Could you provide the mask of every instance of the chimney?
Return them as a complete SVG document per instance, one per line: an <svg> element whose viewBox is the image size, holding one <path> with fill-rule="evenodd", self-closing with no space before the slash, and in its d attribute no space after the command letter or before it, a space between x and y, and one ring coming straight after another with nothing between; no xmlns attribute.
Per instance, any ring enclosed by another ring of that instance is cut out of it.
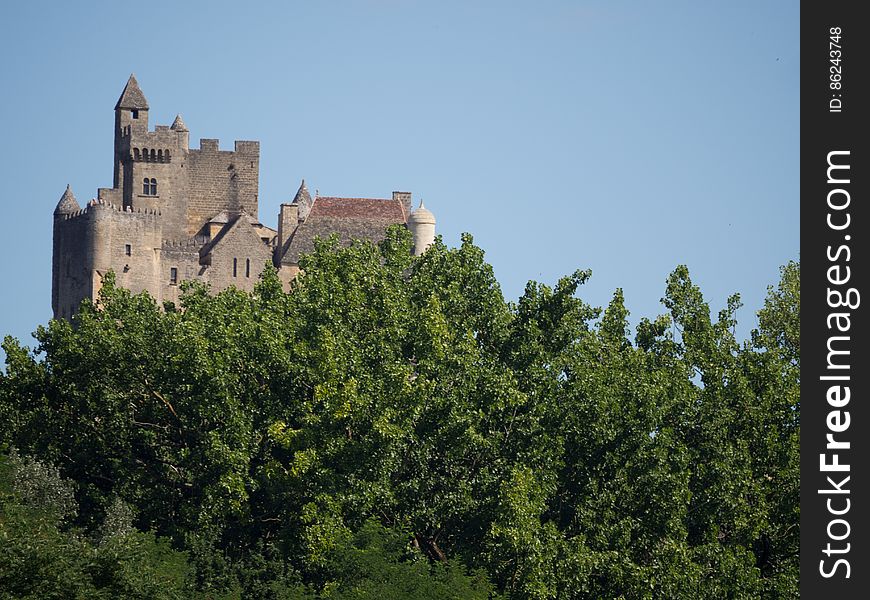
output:
<svg viewBox="0 0 870 600"><path fill-rule="evenodd" d="M278 245L279 251L283 252L284 247L287 240L294 232L298 225L298 205L294 204L289 204L281 203L278 224Z"/></svg>
<svg viewBox="0 0 870 600"><path fill-rule="evenodd" d="M410 192L392 191L392 200L400 202L406 223L408 220L412 211L412 193Z"/></svg>

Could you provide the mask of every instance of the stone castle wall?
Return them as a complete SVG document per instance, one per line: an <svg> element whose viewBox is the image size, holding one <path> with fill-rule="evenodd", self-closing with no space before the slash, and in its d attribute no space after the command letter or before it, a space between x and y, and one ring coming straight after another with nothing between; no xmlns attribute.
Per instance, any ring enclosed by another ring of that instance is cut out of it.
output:
<svg viewBox="0 0 870 600"><path fill-rule="evenodd" d="M54 222L53 307L56 316L67 316L74 313L83 298L93 298L98 294L102 277L110 270L115 272L118 283L135 293L153 290L158 277L160 258L161 221L159 213L148 211L134 212L132 209L98 200L76 214L56 217Z"/></svg>
<svg viewBox="0 0 870 600"><path fill-rule="evenodd" d="M219 142L215 139L201 139L199 149L190 150L187 159L186 169L188 201L186 219L186 230L188 235L196 235L207 220L223 210L237 210L242 208L251 215L258 215L259 142L251 141L235 141L234 151L224 151L219 149Z"/></svg>
<svg viewBox="0 0 870 600"><path fill-rule="evenodd" d="M54 218L52 285L52 306L56 318L69 318L85 298L96 298L106 273L114 271L118 284L134 293L147 291L158 301L178 302L180 282L197 278L219 291L232 286L251 291L267 263L276 266L286 289L298 272L297 246L308 252L315 237L337 232L346 244L353 238L381 239L389 223L406 223L411 213L411 193L394 191L392 199L328 198L313 202L303 182L292 205L282 205L279 232L258 223L259 141L235 141L233 150L221 150L217 139L201 139L199 148L189 148L189 133L179 115L171 126L159 125L149 132L147 102L132 75L115 107L114 132L113 188L98 188L97 197L82 209L68 187L58 203ZM295 235L305 223L305 236Z"/></svg>

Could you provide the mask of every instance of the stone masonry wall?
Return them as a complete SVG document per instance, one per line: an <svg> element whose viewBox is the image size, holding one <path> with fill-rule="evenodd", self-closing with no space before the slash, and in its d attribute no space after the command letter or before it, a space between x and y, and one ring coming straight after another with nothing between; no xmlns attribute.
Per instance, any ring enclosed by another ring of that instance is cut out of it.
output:
<svg viewBox="0 0 870 600"><path fill-rule="evenodd" d="M221 240L210 255L210 263L205 272L205 276L213 291L219 291L231 286L248 291L252 290L267 263L272 263L272 248L263 243L248 222L242 217L224 233Z"/></svg>
<svg viewBox="0 0 870 600"><path fill-rule="evenodd" d="M67 317L75 311L83 298L95 298L98 292L102 278L109 270L114 271L119 284L135 293L154 290L159 263L161 228L160 216L154 213L136 212L118 205L97 202L90 205L77 214L55 219L54 275L52 305L56 316Z"/></svg>
<svg viewBox="0 0 870 600"><path fill-rule="evenodd" d="M77 309L82 299L91 296L91 273L88 264L89 245L88 240L88 227L89 221L86 213L70 217L61 216L54 219L52 307L55 317L60 318L69 318Z"/></svg>
<svg viewBox="0 0 870 600"><path fill-rule="evenodd" d="M158 126L154 132L135 133L128 139L123 163L125 188L123 189L124 205L139 209L158 210L164 215L164 236L168 239L183 239L188 237L186 223L188 192L187 171L185 164L187 156L186 139L186 132L172 130L167 126ZM144 189L144 179L157 181L157 194L153 195Z"/></svg>
<svg viewBox="0 0 870 600"><path fill-rule="evenodd" d="M169 301L178 304L181 282L185 280L203 280L207 267L200 264L199 248L202 244L182 242L178 243L165 242L161 251L161 260L158 285L151 293L162 301ZM172 268L176 269L176 280L172 280Z"/></svg>
<svg viewBox="0 0 870 600"><path fill-rule="evenodd" d="M243 207L249 214L258 215L259 142L247 141L236 141L234 151L220 151L217 140L203 138L200 142L200 149L191 149L188 154L186 168L188 192L187 223L187 234L192 236L197 234L207 220L223 210L237 210Z"/></svg>

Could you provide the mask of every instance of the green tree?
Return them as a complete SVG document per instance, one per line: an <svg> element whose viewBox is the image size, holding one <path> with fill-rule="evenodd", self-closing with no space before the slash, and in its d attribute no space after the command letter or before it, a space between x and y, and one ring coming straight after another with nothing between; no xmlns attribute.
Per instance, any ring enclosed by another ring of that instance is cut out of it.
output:
<svg viewBox="0 0 870 600"><path fill-rule="evenodd" d="M82 598L180 599L193 597L192 579L185 554L171 549L167 540L111 525L101 539L95 539L68 525L78 510L73 493L73 485L59 475L58 470L40 461L20 456L15 451L0 460L0 590L3 598L41 599Z"/></svg>
<svg viewBox="0 0 870 600"><path fill-rule="evenodd" d="M716 319L684 266L670 274L663 299L668 314L641 320L632 339L621 289L602 312L577 297L591 273L580 270L550 286L531 282L516 303L506 302L482 250L466 235L457 249L437 241L422 257L412 257L409 232L393 227L380 245L320 240L302 263L303 272L286 295L274 270L268 268L253 294L186 284L179 304L160 307L147 295L132 295L107 276L97 305L84 304L73 322L53 321L38 331L35 354L6 339L7 369L0 377L0 441L57 468L74 490L76 511L51 525L52 548L78 537L121 575L105 589L139 589L122 567L140 557L185 577L198 592L216 597L484 597L493 586L510 598L793 598L797 591L799 386L799 265L791 262L769 295L750 343L733 337L740 298L732 297ZM24 510L20 493L9 505Z"/></svg>

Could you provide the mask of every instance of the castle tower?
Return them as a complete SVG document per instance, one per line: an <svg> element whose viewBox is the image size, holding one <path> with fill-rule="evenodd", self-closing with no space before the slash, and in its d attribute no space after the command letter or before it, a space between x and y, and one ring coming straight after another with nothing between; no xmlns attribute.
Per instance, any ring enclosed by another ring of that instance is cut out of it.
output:
<svg viewBox="0 0 870 600"><path fill-rule="evenodd" d="M55 315L60 314L63 309L61 307L61 258L63 250L58 222L78 213L81 209L69 185L67 185L66 189L58 202L54 211L52 271L52 308Z"/></svg>
<svg viewBox="0 0 870 600"><path fill-rule="evenodd" d="M125 189L124 174L124 162L130 151L130 138L135 133L146 133L148 129L148 103L136 80L135 76L131 74L125 87L115 106L115 116L114 149L115 153L113 187L117 189Z"/></svg>
<svg viewBox="0 0 870 600"><path fill-rule="evenodd" d="M411 213L408 219L408 226L413 236L414 242L414 251L415 255L419 256L434 243L436 221L433 213L426 209L421 199L419 207Z"/></svg>

